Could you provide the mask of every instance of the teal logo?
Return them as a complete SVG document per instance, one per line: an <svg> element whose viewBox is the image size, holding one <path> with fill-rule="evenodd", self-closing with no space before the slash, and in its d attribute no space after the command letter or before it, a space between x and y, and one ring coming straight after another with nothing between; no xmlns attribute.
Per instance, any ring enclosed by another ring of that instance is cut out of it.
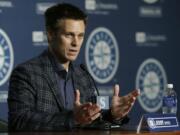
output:
<svg viewBox="0 0 180 135"><path fill-rule="evenodd" d="M158 60L151 58L146 60L140 65L140 66L137 73L136 80L136 88L140 89L141 91L141 93L139 97L138 96L138 100L143 109L147 111L148 112L155 112L160 109L160 108L162 105L162 100L163 92L167 83L167 78L165 72L165 71L162 65Z"/></svg>
<svg viewBox="0 0 180 135"><path fill-rule="evenodd" d="M112 32L106 28L102 27L99 27L92 31L87 41L85 53L85 56L87 67L89 71L95 80L100 83L106 83L110 81L114 76L117 70L119 62L119 51L116 39Z"/></svg>
<svg viewBox="0 0 180 135"><path fill-rule="evenodd" d="M12 44L7 34L1 29L0 30L0 86L1 86L8 80L12 70L14 62L14 56L13 51Z"/></svg>

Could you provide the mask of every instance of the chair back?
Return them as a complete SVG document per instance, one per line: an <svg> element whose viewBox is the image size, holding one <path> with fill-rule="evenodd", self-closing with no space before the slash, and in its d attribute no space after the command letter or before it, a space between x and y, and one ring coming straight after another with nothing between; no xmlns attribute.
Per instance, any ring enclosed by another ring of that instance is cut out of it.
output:
<svg viewBox="0 0 180 135"><path fill-rule="evenodd" d="M0 132L4 132L8 131L8 123L5 121L0 119Z"/></svg>

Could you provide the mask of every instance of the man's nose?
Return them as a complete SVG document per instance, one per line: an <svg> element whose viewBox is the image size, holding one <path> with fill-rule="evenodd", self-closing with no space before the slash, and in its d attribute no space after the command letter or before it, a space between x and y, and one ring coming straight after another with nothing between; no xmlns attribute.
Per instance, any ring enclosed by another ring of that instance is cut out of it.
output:
<svg viewBox="0 0 180 135"><path fill-rule="evenodd" d="M77 46L79 41L78 37L74 37L72 41L72 45L75 46Z"/></svg>

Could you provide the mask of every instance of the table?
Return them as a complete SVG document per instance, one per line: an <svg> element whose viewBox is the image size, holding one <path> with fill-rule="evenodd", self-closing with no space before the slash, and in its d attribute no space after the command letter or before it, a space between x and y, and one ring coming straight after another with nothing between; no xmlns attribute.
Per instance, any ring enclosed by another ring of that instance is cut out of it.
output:
<svg viewBox="0 0 180 135"><path fill-rule="evenodd" d="M9 132L1 133L0 134L1 135L180 135L180 131L163 132L154 132L156 133L151 132L147 132L137 133L134 131L108 131L92 130L75 130L77 131L63 132L15 132L7 133Z"/></svg>

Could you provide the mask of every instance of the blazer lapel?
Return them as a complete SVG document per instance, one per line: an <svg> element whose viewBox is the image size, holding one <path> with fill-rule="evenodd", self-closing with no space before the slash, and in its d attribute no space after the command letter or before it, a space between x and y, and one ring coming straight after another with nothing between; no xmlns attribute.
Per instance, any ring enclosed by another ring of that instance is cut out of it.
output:
<svg viewBox="0 0 180 135"><path fill-rule="evenodd" d="M55 72L51 63L51 61L49 57L48 50L47 50L44 52L44 56L42 62L43 60L43 65L45 78L47 81L49 85L49 87L52 89L50 89L55 97L56 100L58 104L60 109L63 109L63 107L64 109L63 98L59 91L58 91L59 89L57 81L55 74Z"/></svg>
<svg viewBox="0 0 180 135"><path fill-rule="evenodd" d="M62 110L63 107L64 109L63 98L59 91L58 92L59 89L57 81L55 75L56 74L52 72L48 74L46 74L46 77L47 79L52 92L55 97L56 100L59 105L59 106Z"/></svg>
<svg viewBox="0 0 180 135"><path fill-rule="evenodd" d="M81 103L85 103L86 102L85 98L87 95L85 94L87 94L85 90L88 88L83 87L84 85L82 80L81 80L83 76L82 74L81 76L81 69L80 71L79 67L77 67L73 66L73 77L72 75L73 79L73 82L75 90L77 90L77 88L80 92L80 101Z"/></svg>

